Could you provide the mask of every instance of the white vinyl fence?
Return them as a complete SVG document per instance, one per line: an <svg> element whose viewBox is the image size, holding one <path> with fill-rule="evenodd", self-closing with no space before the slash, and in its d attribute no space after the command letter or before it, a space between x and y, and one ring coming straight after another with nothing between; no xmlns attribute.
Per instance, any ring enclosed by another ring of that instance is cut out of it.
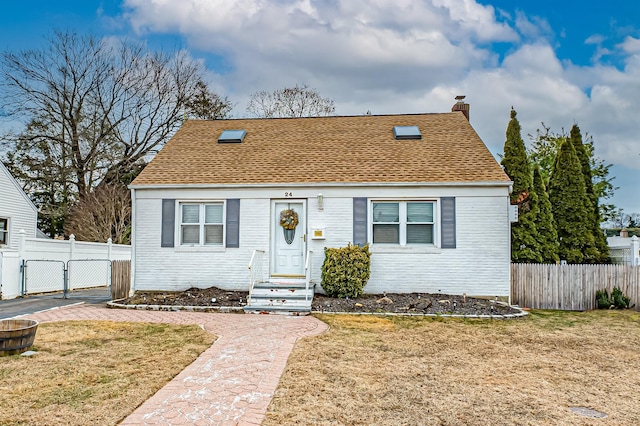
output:
<svg viewBox="0 0 640 426"><path fill-rule="evenodd" d="M110 265L112 260L131 260L131 246L112 244L110 240L105 243L82 242L76 241L72 234L70 240L54 240L31 238L26 238L22 230L18 250L6 250L0 251L0 299L12 299L22 295L63 290L65 279L64 273L67 272L68 291L74 289L106 286L110 285L111 270Z"/></svg>

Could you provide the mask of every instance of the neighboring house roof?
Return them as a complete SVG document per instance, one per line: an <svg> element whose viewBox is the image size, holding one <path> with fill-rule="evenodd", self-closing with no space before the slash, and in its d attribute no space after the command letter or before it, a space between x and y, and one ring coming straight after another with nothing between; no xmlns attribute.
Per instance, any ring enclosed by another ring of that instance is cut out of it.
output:
<svg viewBox="0 0 640 426"><path fill-rule="evenodd" d="M314 183L464 183L490 182L508 186L510 180L496 161L462 113L454 113L298 118L213 120L209 121L189 120L183 126L133 182L132 187L163 185L269 184ZM418 126L422 135L421 140L395 140L393 126ZM247 130L242 143L217 143L222 130Z"/></svg>
<svg viewBox="0 0 640 426"><path fill-rule="evenodd" d="M16 190L26 201L36 214L39 212L37 208L30 198L29 198L20 185L11 174L7 168L6 168L2 162L0 162L0 173L5 173L11 183L15 186Z"/></svg>
<svg viewBox="0 0 640 426"><path fill-rule="evenodd" d="M632 237L611 236L613 237L607 237L607 242L609 247L613 248L616 247L616 248L623 247L630 247L631 245Z"/></svg>

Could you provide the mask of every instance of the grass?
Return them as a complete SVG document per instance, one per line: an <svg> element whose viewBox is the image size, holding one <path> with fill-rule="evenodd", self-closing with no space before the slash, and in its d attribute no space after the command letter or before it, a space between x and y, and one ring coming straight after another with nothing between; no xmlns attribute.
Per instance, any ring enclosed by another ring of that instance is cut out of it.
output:
<svg viewBox="0 0 640 426"><path fill-rule="evenodd" d="M329 332L317 337L303 340L296 345L263 425L299 424L304 425L484 425L621 425L640 424L640 406L637 401L640 390L640 314L633 312L596 311L581 313L549 311L534 311L529 318L515 321L483 321L394 317L318 315L332 327ZM572 413L569 408L577 406L590 408L609 414L607 419L592 419Z"/></svg>
<svg viewBox="0 0 640 426"><path fill-rule="evenodd" d="M0 358L0 425L114 425L124 418L194 360L213 343L214 337L197 326L97 321L67 321L39 325L33 349L39 353L31 357L12 356Z"/></svg>

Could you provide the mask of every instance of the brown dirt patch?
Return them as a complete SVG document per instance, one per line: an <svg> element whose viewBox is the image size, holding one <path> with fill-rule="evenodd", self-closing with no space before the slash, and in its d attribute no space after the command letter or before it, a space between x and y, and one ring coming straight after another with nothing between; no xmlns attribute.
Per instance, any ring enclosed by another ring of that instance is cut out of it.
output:
<svg viewBox="0 0 640 426"><path fill-rule="evenodd" d="M9 426L26 425L112 425L118 423L198 357L213 341L215 337L196 326L96 321L65 321L39 325L32 349L39 353L31 357L12 356L0 358L0 424Z"/></svg>
<svg viewBox="0 0 640 426"><path fill-rule="evenodd" d="M311 310L319 312L382 313L419 314L489 315L500 315L517 313L517 310L491 300L452 295L417 293L403 294L389 293L385 295L364 295L358 298L344 299L332 298L319 294L315 294ZM177 306L243 307L246 303L248 292L223 290L215 287L204 289L192 288L182 292L138 292L132 297L119 302L131 305L136 304Z"/></svg>
<svg viewBox="0 0 640 426"><path fill-rule="evenodd" d="M323 335L298 342L290 358L263 425L298 424L331 425L477 425L481 424L504 425L623 425L640 424L640 407L637 403L640 385L640 314L632 312L593 311L584 313L533 311L530 317L512 321L486 321L415 317L344 316L317 315L332 328ZM569 409L576 406L589 408L609 414L607 419L590 419L574 413Z"/></svg>

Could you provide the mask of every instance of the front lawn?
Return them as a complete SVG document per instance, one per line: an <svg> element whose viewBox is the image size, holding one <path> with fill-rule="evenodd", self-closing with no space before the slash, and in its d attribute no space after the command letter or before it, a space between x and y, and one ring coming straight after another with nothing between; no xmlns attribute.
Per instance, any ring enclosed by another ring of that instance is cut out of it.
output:
<svg viewBox="0 0 640 426"><path fill-rule="evenodd" d="M621 425L640 424L640 314L629 311L595 311L582 313L535 311L528 318L509 321L491 321L390 317L318 315L332 327L326 334L298 342L289 361L263 425L305 424L310 425L536 425ZM594 419L574 414L570 407L584 407L606 413L606 419Z"/></svg>
<svg viewBox="0 0 640 426"><path fill-rule="evenodd" d="M30 357L20 356L0 357L0 425L115 425L191 363L212 344L214 337L196 325L188 326L162 324L126 323L99 321L66 321L39 325L33 349L39 353Z"/></svg>

